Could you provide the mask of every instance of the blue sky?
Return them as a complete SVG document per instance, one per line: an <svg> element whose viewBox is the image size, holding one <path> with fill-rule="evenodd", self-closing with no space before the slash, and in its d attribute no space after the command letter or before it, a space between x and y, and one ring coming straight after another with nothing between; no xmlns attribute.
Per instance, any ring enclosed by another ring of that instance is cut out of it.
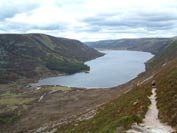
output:
<svg viewBox="0 0 177 133"><path fill-rule="evenodd" d="M0 0L0 33L42 33L49 34L54 36L71 38L76 39L83 41L92 41L109 39L130 38L153 37L171 37L177 35L177 0L15 0Z"/></svg>

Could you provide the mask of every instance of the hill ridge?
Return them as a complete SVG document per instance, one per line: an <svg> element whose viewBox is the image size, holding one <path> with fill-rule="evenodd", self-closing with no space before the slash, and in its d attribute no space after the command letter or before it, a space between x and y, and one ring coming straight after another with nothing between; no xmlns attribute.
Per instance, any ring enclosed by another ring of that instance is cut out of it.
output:
<svg viewBox="0 0 177 133"><path fill-rule="evenodd" d="M101 49L108 49L125 50L134 50L138 51L151 52L151 53L156 55L161 52L164 48L165 50L165 45L169 43L167 42L171 39L169 38L132 38L125 38L127 39L104 40L93 42L85 42L85 44L94 48Z"/></svg>
<svg viewBox="0 0 177 133"><path fill-rule="evenodd" d="M57 71L61 73L72 73L84 70L88 70L90 68L84 64L84 60L85 61L96 58L103 55L103 54L97 51L96 50L85 45L81 42L77 40L70 39L64 38L59 38L48 35L43 34L34 34L0 34L0 72L2 73L2 77L0 79L0 83L6 83L15 79L24 78L22 77L28 78L33 77L33 75L37 76L41 76L41 72L51 73Z"/></svg>

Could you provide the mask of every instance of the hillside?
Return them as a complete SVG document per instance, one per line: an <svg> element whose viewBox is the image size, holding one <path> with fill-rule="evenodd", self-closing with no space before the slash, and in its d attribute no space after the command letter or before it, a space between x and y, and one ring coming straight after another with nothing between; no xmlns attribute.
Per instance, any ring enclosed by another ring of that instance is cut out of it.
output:
<svg viewBox="0 0 177 133"><path fill-rule="evenodd" d="M171 38L165 46L166 46L165 49L161 50L161 52L156 56L150 60L148 61L147 66L148 69L157 69L162 66L164 66L169 63L174 59L177 57L177 38L175 37L173 38Z"/></svg>
<svg viewBox="0 0 177 133"><path fill-rule="evenodd" d="M105 49L109 49L126 50L132 50L141 51L150 52L156 55L161 51L164 49L165 49L166 45L167 44L169 39L167 38L142 38L138 39L127 39L111 40L106 40L94 42L86 42L87 45L96 48Z"/></svg>
<svg viewBox="0 0 177 133"><path fill-rule="evenodd" d="M177 111L176 113L177 107L177 63L177 38L171 38L167 48L162 51L158 56L156 56L149 61L147 65L150 68L147 68L151 71L154 71L155 75L154 78L157 82L157 99L158 103L157 103L160 113L159 111L159 116L162 121L165 122L169 123L172 126L177 130Z"/></svg>
<svg viewBox="0 0 177 133"><path fill-rule="evenodd" d="M58 38L47 35L41 34L0 34L0 71L1 75L0 79L0 83L7 83L11 81L16 81L17 79L28 78L38 77L42 77L48 74L55 73L72 73L84 70L88 70L89 68L88 66L84 65L84 61L90 60L103 55L94 49L84 45L80 41L63 38Z"/></svg>

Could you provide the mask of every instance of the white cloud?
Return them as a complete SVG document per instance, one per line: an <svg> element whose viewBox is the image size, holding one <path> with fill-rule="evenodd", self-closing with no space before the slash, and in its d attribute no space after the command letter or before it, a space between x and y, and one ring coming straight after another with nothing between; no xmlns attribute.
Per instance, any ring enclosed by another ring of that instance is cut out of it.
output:
<svg viewBox="0 0 177 133"><path fill-rule="evenodd" d="M66 37L73 38L85 41L90 40L110 39L136 37L171 36L176 35L177 31L177 0L74 0L76 1L70 0L31 0L27 1L21 0L16 1L10 0L0 0L0 13L2 14L0 18L0 32L3 33L11 32L24 33L37 32L49 34L62 37Z"/></svg>

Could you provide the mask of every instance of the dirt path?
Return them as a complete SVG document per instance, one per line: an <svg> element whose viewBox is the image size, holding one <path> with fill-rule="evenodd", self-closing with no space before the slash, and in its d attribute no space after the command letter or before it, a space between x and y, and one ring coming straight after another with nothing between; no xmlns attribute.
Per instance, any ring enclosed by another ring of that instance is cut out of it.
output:
<svg viewBox="0 0 177 133"><path fill-rule="evenodd" d="M172 133L173 131L173 129L169 126L160 122L160 120L158 118L158 112L159 112L156 105L157 101L156 100L156 88L152 88L152 94L149 98L151 102L151 106L150 104L149 109L147 113L146 114L145 119L144 119L142 124L138 125L136 124L132 125L132 129L128 130L127 133Z"/></svg>

